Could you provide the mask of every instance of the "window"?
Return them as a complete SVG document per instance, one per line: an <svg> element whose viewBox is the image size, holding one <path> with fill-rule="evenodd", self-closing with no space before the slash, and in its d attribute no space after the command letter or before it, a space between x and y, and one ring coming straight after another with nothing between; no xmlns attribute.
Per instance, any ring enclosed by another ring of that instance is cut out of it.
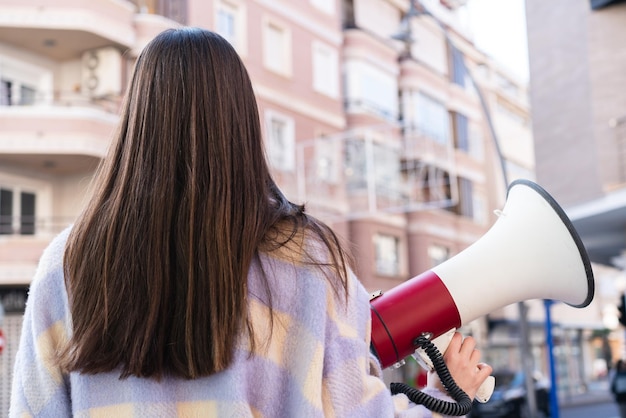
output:
<svg viewBox="0 0 626 418"><path fill-rule="evenodd" d="M233 45L235 45L236 33L236 11L232 9L232 6L227 3L221 3L218 7L216 28L217 32L227 40Z"/></svg>
<svg viewBox="0 0 626 418"><path fill-rule="evenodd" d="M30 106L40 104L52 104L54 87L54 78L53 73L49 68L41 67L8 55L1 56L0 85L0 106Z"/></svg>
<svg viewBox="0 0 626 418"><path fill-rule="evenodd" d="M5 189L0 189L0 234L4 235L13 233L12 225L13 221L13 191Z"/></svg>
<svg viewBox="0 0 626 418"><path fill-rule="evenodd" d="M339 159L340 153L339 149L340 145L339 141L321 137L315 140L315 178L323 182L334 184L338 182L339 178Z"/></svg>
<svg viewBox="0 0 626 418"><path fill-rule="evenodd" d="M314 90L333 98L337 98L339 94L338 75L338 53L336 49L317 41L314 41L312 50L313 54L313 86Z"/></svg>
<svg viewBox="0 0 626 418"><path fill-rule="evenodd" d="M31 105L35 104L35 97L36 93L34 88L25 85L21 85L20 88L20 105Z"/></svg>
<svg viewBox="0 0 626 418"><path fill-rule="evenodd" d="M347 183L348 188L353 190L367 187L367 165L365 147L364 141L356 139L347 139L345 146L345 159Z"/></svg>
<svg viewBox="0 0 626 418"><path fill-rule="evenodd" d="M376 115L386 120L396 120L398 112L398 94L397 81L396 77L368 63L356 61L346 62L345 68L346 72L346 103L348 112L365 111Z"/></svg>
<svg viewBox="0 0 626 418"><path fill-rule="evenodd" d="M8 80L0 80L0 106L8 106L12 105L12 82Z"/></svg>
<svg viewBox="0 0 626 418"><path fill-rule="evenodd" d="M467 152L469 152L469 141L468 120L466 116L459 113L453 112L453 125L454 133L455 147L460 150Z"/></svg>
<svg viewBox="0 0 626 418"><path fill-rule="evenodd" d="M374 238L376 269L377 274L388 276L396 276L400 274L399 251L399 238L391 235L383 234L375 234Z"/></svg>
<svg viewBox="0 0 626 418"><path fill-rule="evenodd" d="M244 5L238 0L222 0L218 2L216 9L216 32L226 39L240 54L245 54L245 43L246 33L245 14Z"/></svg>
<svg viewBox="0 0 626 418"><path fill-rule="evenodd" d="M412 121L410 121L411 125L415 124L417 129L433 140L441 144L448 144L450 137L450 115L444 104L437 100L419 91L416 98Z"/></svg>
<svg viewBox="0 0 626 418"><path fill-rule="evenodd" d="M160 11L158 13L183 25L187 24L187 0L170 0L166 1L162 1L158 2Z"/></svg>
<svg viewBox="0 0 626 418"><path fill-rule="evenodd" d="M441 168L433 165L427 165L422 169L420 183L422 188L421 193L421 201L429 203L448 203L452 201L451 181L449 173Z"/></svg>
<svg viewBox="0 0 626 418"><path fill-rule="evenodd" d="M12 80L2 79L0 82L0 106L30 105L35 105L36 91L33 87Z"/></svg>
<svg viewBox="0 0 626 418"><path fill-rule="evenodd" d="M473 190L473 186L470 180L463 178L458 178L459 192L459 214L466 217L473 218L474 216L474 207Z"/></svg>
<svg viewBox="0 0 626 418"><path fill-rule="evenodd" d="M372 158L375 182L376 182L376 191L379 195L396 198L400 192L401 177L400 168L400 157L397 151L391 147L383 144L374 143L373 146Z"/></svg>
<svg viewBox="0 0 626 418"><path fill-rule="evenodd" d="M442 263L447 260L450 256L450 249L442 245L430 244L427 251L430 262L431 267L434 267Z"/></svg>
<svg viewBox="0 0 626 418"><path fill-rule="evenodd" d="M380 39L387 39L398 30L398 25L400 18L400 11L398 8L398 3L394 1L387 1L356 0L352 1L347 1L344 3L354 3L347 6L352 9L356 26L368 33Z"/></svg>
<svg viewBox="0 0 626 418"><path fill-rule="evenodd" d="M375 187L376 193L385 196L392 197L396 195L400 192L397 188L401 182L400 159L396 150L389 146L373 141L369 141L361 139L350 139L346 141L345 160L347 183L349 190L356 190L368 187ZM373 179L374 184L370 184Z"/></svg>
<svg viewBox="0 0 626 418"><path fill-rule="evenodd" d="M419 41L411 43L411 54L418 62L422 63L442 76L448 75L450 71L450 59L448 46L445 33L441 28L436 25L429 24L428 20L420 19L414 19L412 27L413 37Z"/></svg>
<svg viewBox="0 0 626 418"><path fill-rule="evenodd" d="M283 171L291 171L295 170L295 145L294 124L293 119L276 113L272 111L266 111L266 136L268 140L267 146L270 163L273 168Z"/></svg>
<svg viewBox="0 0 626 418"><path fill-rule="evenodd" d="M0 191L0 235L6 235L13 234L17 229L21 235L33 235L35 232L35 227L36 215L35 211L36 205L36 197L35 193L25 192L16 193L13 189L3 188ZM14 214L19 213L18 225L14 223Z"/></svg>
<svg viewBox="0 0 626 418"><path fill-rule="evenodd" d="M486 225L489 221L488 216L487 205L484 197L474 192L472 197L473 203L473 220L477 223L482 225Z"/></svg>
<svg viewBox="0 0 626 418"><path fill-rule="evenodd" d="M141 13L147 13L160 15L182 24L186 24L187 18L187 0L170 0L166 1L158 0L131 0L138 6Z"/></svg>
<svg viewBox="0 0 626 418"><path fill-rule="evenodd" d="M474 219L474 206L475 208L473 193L473 186L471 181L461 177L457 178L458 189L458 204L448 209L458 215Z"/></svg>
<svg viewBox="0 0 626 418"><path fill-rule="evenodd" d="M476 123L471 123L468 128L469 142L469 152L472 157L477 160L484 160L484 143L485 139L483 135L482 126Z"/></svg>
<svg viewBox="0 0 626 418"><path fill-rule="evenodd" d="M467 71L464 62L464 58L463 53L454 46L455 45L450 44L451 54L451 81L459 86L466 87L466 81Z"/></svg>
<svg viewBox="0 0 626 418"><path fill-rule="evenodd" d="M342 19L344 28L357 28L356 22L354 0L343 0L342 9Z"/></svg>
<svg viewBox="0 0 626 418"><path fill-rule="evenodd" d="M280 25L270 20L266 20L264 25L263 36L263 49L264 63L265 67L279 74L290 76L292 70L291 59L292 55L291 50L291 35L287 28Z"/></svg>
<svg viewBox="0 0 626 418"><path fill-rule="evenodd" d="M26 192L21 192L21 200L20 204L21 208L20 219L20 233L23 235L33 235L35 232L35 194Z"/></svg>

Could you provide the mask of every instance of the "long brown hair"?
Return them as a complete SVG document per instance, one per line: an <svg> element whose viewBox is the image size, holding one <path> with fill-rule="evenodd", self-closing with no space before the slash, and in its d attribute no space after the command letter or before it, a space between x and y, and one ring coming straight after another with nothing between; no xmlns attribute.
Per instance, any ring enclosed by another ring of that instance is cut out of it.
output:
<svg viewBox="0 0 626 418"><path fill-rule="evenodd" d="M166 374L190 378L209 375L229 366L237 337L241 332L253 333L246 303L248 270L261 249L280 247L302 231L308 231L328 248L328 262L338 274L333 285L337 291L347 291L346 257L334 233L327 226L304 213L304 208L287 201L272 179L266 161L256 101L247 71L232 46L218 35L195 27L163 31L140 53L124 104L119 125L111 150L96 173L94 195L70 233L64 259L64 269L72 319L72 337L58 360L65 369L96 374L121 368L121 376L160 377Z"/></svg>

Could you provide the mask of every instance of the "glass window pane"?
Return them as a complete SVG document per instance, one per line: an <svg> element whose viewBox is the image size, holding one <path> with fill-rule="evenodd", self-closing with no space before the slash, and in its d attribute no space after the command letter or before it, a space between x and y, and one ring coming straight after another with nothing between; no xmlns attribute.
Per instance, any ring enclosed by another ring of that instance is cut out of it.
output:
<svg viewBox="0 0 626 418"><path fill-rule="evenodd" d="M0 106L9 106L12 104L11 95L12 86L12 82L7 80L0 80Z"/></svg>
<svg viewBox="0 0 626 418"><path fill-rule="evenodd" d="M34 88L25 85L21 85L20 88L20 105L31 105L35 104L36 92Z"/></svg>
<svg viewBox="0 0 626 418"><path fill-rule="evenodd" d="M12 229L13 211L13 191L5 189L0 189L0 234L10 234L14 231Z"/></svg>
<svg viewBox="0 0 626 418"><path fill-rule="evenodd" d="M374 237L376 265L376 270L378 274L387 275L399 275L399 239L395 236L380 234L376 234Z"/></svg>
<svg viewBox="0 0 626 418"><path fill-rule="evenodd" d="M23 235L31 235L35 233L35 194L31 193L22 192L20 198L21 198L21 202L20 233Z"/></svg>
<svg viewBox="0 0 626 418"><path fill-rule="evenodd" d="M280 73L287 73L289 68L287 60L291 53L288 51L287 32L282 28L274 24L270 23L265 26L264 35L264 63L266 67Z"/></svg>
<svg viewBox="0 0 626 418"><path fill-rule="evenodd" d="M291 171L295 169L295 141L293 120L285 116L269 113L266 119L266 126L268 153L270 162L273 168L285 171Z"/></svg>
<svg viewBox="0 0 626 418"><path fill-rule="evenodd" d="M448 143L450 136L450 118L449 113L445 106L440 102L420 92L417 97L416 104L415 115L418 129L433 140L442 144Z"/></svg>
<svg viewBox="0 0 626 418"><path fill-rule="evenodd" d="M235 18L236 11L230 7L226 5L222 4L218 12L217 21L217 32L227 40L232 44L230 45L235 45L236 33L236 16Z"/></svg>

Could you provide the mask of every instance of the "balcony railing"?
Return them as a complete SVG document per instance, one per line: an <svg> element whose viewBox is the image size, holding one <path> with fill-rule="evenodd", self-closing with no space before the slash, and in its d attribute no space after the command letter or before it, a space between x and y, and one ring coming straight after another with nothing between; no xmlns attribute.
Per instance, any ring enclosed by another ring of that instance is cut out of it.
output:
<svg viewBox="0 0 626 418"><path fill-rule="evenodd" d="M323 199L337 207L342 207L344 212L336 214L351 219L378 213L394 214L454 206L458 201L454 152L450 140L444 143L414 127L410 129L384 124L347 131L327 137L298 142L298 159L297 168L298 200L309 202Z"/></svg>
<svg viewBox="0 0 626 418"><path fill-rule="evenodd" d="M121 97L91 97L78 91L67 91L57 90L53 91L29 90L20 89L18 93L0 88L0 107L19 107L23 108L44 107L76 107L97 109L112 114L118 114L121 101Z"/></svg>
<svg viewBox="0 0 626 418"><path fill-rule="evenodd" d="M350 98L345 100L344 106L346 113L366 113L390 122L395 123L397 120L397 112L389 107L380 104L375 101L361 98Z"/></svg>
<svg viewBox="0 0 626 418"><path fill-rule="evenodd" d="M39 236L50 237L58 234L74 222L76 218L67 216L59 217L18 216L9 216L5 215L0 217L0 242L5 238L13 236Z"/></svg>
<svg viewBox="0 0 626 418"><path fill-rule="evenodd" d="M117 102L109 100L94 100L77 95L72 97L68 96L40 104L15 106L9 105L0 105L0 153L33 155L37 161L36 155L50 155L52 160L55 155L77 155L101 158L106 154L112 134L119 119ZM73 167L63 166L64 171Z"/></svg>

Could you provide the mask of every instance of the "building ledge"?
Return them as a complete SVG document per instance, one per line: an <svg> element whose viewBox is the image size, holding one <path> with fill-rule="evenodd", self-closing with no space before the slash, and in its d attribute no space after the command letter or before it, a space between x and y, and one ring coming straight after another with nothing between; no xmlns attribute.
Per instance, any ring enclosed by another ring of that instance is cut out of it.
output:
<svg viewBox="0 0 626 418"><path fill-rule="evenodd" d="M135 42L133 19L135 8L132 3L120 0L93 0L82 2L77 6L75 1L59 0L51 7L42 6L40 1L30 0L5 0L0 7L0 37L3 41L40 54L62 60L78 57L85 50L113 44L123 49L132 47Z"/></svg>
<svg viewBox="0 0 626 418"><path fill-rule="evenodd" d="M92 170L99 160L105 156L118 121L119 116L96 109L73 107L39 106L19 107L0 107L0 143L0 160L4 163L18 163L22 166L40 170L47 165L56 167L54 172L63 173L87 171Z"/></svg>
<svg viewBox="0 0 626 418"><path fill-rule="evenodd" d="M615 265L616 259L621 257L623 252L626 248L626 187L607 194L597 199L566 209L567 214L581 238L591 261L605 265Z"/></svg>

